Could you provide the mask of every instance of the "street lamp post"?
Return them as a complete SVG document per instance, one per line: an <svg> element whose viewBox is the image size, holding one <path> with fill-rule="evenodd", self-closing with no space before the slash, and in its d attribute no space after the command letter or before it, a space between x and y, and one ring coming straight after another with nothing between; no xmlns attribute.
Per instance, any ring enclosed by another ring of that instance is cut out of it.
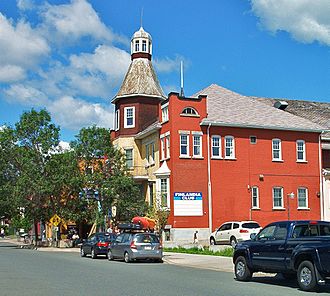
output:
<svg viewBox="0 0 330 296"><path fill-rule="evenodd" d="M292 191L291 193L287 194L287 198L288 214L288 222L290 219L290 199L294 199L295 195Z"/></svg>

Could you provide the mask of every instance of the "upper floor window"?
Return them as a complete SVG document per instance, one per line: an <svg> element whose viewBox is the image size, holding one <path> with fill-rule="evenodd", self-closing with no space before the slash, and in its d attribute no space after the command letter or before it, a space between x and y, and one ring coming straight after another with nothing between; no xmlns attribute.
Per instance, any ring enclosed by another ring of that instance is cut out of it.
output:
<svg viewBox="0 0 330 296"><path fill-rule="evenodd" d="M142 43L142 51L145 52L147 51L146 46L147 42L146 44L146 40L143 40Z"/></svg>
<svg viewBox="0 0 330 296"><path fill-rule="evenodd" d="M184 108L181 114L183 115L192 116L198 116L198 112L193 108L191 107L187 107L185 108Z"/></svg>
<svg viewBox="0 0 330 296"><path fill-rule="evenodd" d="M133 166L133 149L131 148L126 148L125 150L126 166L128 168L132 168Z"/></svg>
<svg viewBox="0 0 330 296"><path fill-rule="evenodd" d="M298 192L297 196L298 202L298 208L308 208L308 195L307 188L301 187L299 189L298 187Z"/></svg>
<svg viewBox="0 0 330 296"><path fill-rule="evenodd" d="M135 43L135 52L138 52L139 50L139 40L136 40Z"/></svg>
<svg viewBox="0 0 330 296"><path fill-rule="evenodd" d="M272 142L272 157L273 161L281 161L282 159L281 142L281 140L279 139L273 139Z"/></svg>
<svg viewBox="0 0 330 296"><path fill-rule="evenodd" d="M283 208L283 188L281 187L274 187L273 190L273 208Z"/></svg>
<svg viewBox="0 0 330 296"><path fill-rule="evenodd" d="M125 107L124 110L124 116L125 114L124 123L124 128L134 128L135 126L135 107Z"/></svg>
<svg viewBox="0 0 330 296"><path fill-rule="evenodd" d="M169 179L167 178L162 178L160 179L160 183L161 201L161 207L169 207Z"/></svg>
<svg viewBox="0 0 330 296"><path fill-rule="evenodd" d="M165 122L169 120L168 108L168 104L165 105L161 107L162 113L162 122Z"/></svg>
<svg viewBox="0 0 330 296"><path fill-rule="evenodd" d="M162 137L161 140L161 160L164 160L166 158L165 147L165 137Z"/></svg>
<svg viewBox="0 0 330 296"><path fill-rule="evenodd" d="M170 158L170 135L167 135L166 138L166 158Z"/></svg>
<svg viewBox="0 0 330 296"><path fill-rule="evenodd" d="M189 135L187 134L180 134L180 156L183 157L189 157Z"/></svg>
<svg viewBox="0 0 330 296"><path fill-rule="evenodd" d="M225 139L225 158L234 159L235 157L235 150L234 137L232 136L226 136Z"/></svg>
<svg viewBox="0 0 330 296"><path fill-rule="evenodd" d="M115 116L115 130L117 131L119 128L120 112L119 108L117 111L116 109Z"/></svg>
<svg viewBox="0 0 330 296"><path fill-rule="evenodd" d="M258 210L259 206L259 188L257 186L253 186L251 189L252 201L252 208L257 208Z"/></svg>
<svg viewBox="0 0 330 296"><path fill-rule="evenodd" d="M305 145L305 141L301 140L297 140L296 144L297 152L297 159L298 163L300 161L306 161Z"/></svg>
<svg viewBox="0 0 330 296"><path fill-rule="evenodd" d="M151 165L155 163L155 144L153 143L150 143L146 144L146 158L148 165Z"/></svg>
<svg viewBox="0 0 330 296"><path fill-rule="evenodd" d="M215 158L221 158L221 137L219 136L214 135L213 137L212 135L212 157Z"/></svg>
<svg viewBox="0 0 330 296"><path fill-rule="evenodd" d="M193 135L193 157L202 157L202 136L200 135Z"/></svg>

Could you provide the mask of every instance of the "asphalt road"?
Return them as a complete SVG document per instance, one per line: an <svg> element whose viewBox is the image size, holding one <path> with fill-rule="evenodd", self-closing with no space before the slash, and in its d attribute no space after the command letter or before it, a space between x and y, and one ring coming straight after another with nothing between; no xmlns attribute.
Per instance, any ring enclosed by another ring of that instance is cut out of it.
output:
<svg viewBox="0 0 330 296"><path fill-rule="evenodd" d="M146 296L151 295L164 296L177 295L202 296L211 295L218 296L223 295L264 296L266 292L268 296L289 295L321 295L316 293L306 293L299 291L294 281L289 283L279 277L256 277L251 283L236 282L232 273L197 269L168 264L142 262L128 264L118 261L110 262L104 258L92 260L91 258L80 258L78 253L48 252L43 252L27 249L19 249L8 243L0 242L0 296L31 295L35 296L44 295L86 295L137 296L141 295ZM320 291L325 294L330 293L330 288L326 287Z"/></svg>

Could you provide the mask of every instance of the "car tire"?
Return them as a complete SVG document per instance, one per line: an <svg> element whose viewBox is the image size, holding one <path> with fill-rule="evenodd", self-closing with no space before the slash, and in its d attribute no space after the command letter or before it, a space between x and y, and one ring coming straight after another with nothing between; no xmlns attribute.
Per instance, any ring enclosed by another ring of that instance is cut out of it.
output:
<svg viewBox="0 0 330 296"><path fill-rule="evenodd" d="M240 256L236 259L235 264L235 275L237 280L240 281L249 281L252 277L253 274L249 267L248 267L246 259L244 256Z"/></svg>
<svg viewBox="0 0 330 296"><path fill-rule="evenodd" d="M114 258L112 254L112 252L109 248L107 256L109 261L115 260L114 259Z"/></svg>
<svg viewBox="0 0 330 296"><path fill-rule="evenodd" d="M214 238L212 236L210 239L210 245L216 245L216 242Z"/></svg>
<svg viewBox="0 0 330 296"><path fill-rule="evenodd" d="M163 259L155 259L154 262L159 263L163 263Z"/></svg>
<svg viewBox="0 0 330 296"><path fill-rule="evenodd" d="M127 251L126 253L125 251L124 255L124 259L125 263L130 263L131 261L131 259Z"/></svg>
<svg viewBox="0 0 330 296"><path fill-rule="evenodd" d="M237 239L235 237L231 237L230 240L230 244L234 249L237 244Z"/></svg>
<svg viewBox="0 0 330 296"><path fill-rule="evenodd" d="M94 249L92 249L91 252L91 257L92 259L96 259L97 257L97 256Z"/></svg>
<svg viewBox="0 0 330 296"><path fill-rule="evenodd" d="M80 256L82 257L86 257L86 254L82 247L80 249Z"/></svg>
<svg viewBox="0 0 330 296"><path fill-rule="evenodd" d="M297 278L298 284L301 290L306 291L312 291L316 289L317 285L316 275L315 270L314 264L310 261L306 260L302 262L301 262L298 268L297 274Z"/></svg>

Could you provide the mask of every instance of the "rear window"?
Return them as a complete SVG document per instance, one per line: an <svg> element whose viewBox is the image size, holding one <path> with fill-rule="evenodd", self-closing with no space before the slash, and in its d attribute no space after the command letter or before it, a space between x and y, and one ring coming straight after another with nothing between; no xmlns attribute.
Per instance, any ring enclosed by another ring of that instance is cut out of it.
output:
<svg viewBox="0 0 330 296"><path fill-rule="evenodd" d="M159 243L159 240L157 236L149 234L140 234L138 235L137 235L135 240L137 244L138 243Z"/></svg>
<svg viewBox="0 0 330 296"><path fill-rule="evenodd" d="M108 235L100 235L98 238L100 242L108 242L113 240L117 237L116 236L115 234L110 234Z"/></svg>
<svg viewBox="0 0 330 296"><path fill-rule="evenodd" d="M242 224L242 228L246 228L251 229L256 228L260 228L260 225L258 223L254 222L247 222L249 223L244 223Z"/></svg>

